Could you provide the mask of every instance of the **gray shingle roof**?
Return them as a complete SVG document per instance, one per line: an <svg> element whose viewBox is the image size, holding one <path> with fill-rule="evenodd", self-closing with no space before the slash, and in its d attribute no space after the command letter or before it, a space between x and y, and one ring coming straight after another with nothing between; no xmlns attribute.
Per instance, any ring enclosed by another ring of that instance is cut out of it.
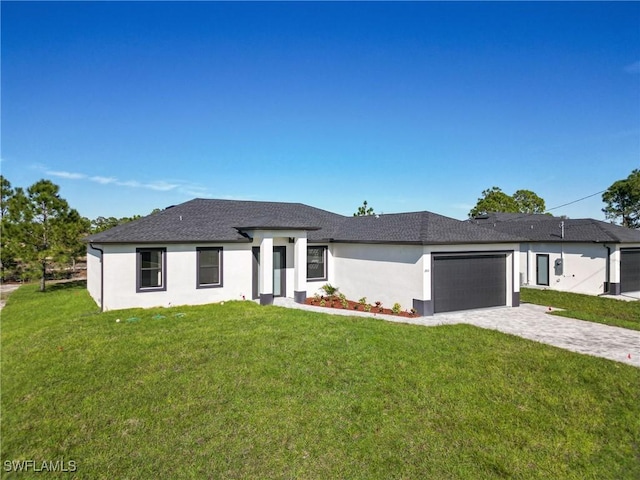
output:
<svg viewBox="0 0 640 480"><path fill-rule="evenodd" d="M391 214L375 216L349 217L344 220L335 234L335 241L354 242L401 243L432 244L473 243L488 243L517 242L521 240L512 235L477 227L468 223L426 211L418 212Z"/></svg>
<svg viewBox="0 0 640 480"><path fill-rule="evenodd" d="M228 242L246 242L250 240L240 232L255 229L307 229L308 240L315 241L433 244L518 242L522 239L511 234L485 228L429 212L418 212L358 217L347 217L298 203L195 199L182 204L88 237L87 242L104 243Z"/></svg>
<svg viewBox="0 0 640 480"><path fill-rule="evenodd" d="M230 200L195 199L162 211L90 236L86 241L100 243L202 242L216 241L225 242L248 242L247 238L238 231L242 228L258 227L276 229L286 228L311 230L308 235L310 239L324 240L326 235L331 233L333 228L343 217L333 213L297 203L236 201Z"/></svg>
<svg viewBox="0 0 640 480"><path fill-rule="evenodd" d="M492 213L483 217L470 220L467 222L493 230L523 237L531 241L558 242L562 241L579 242L622 243L640 243L640 231L623 227L589 218L583 219L564 219L548 215L536 214L502 213ZM561 223L564 222L564 240L563 240Z"/></svg>

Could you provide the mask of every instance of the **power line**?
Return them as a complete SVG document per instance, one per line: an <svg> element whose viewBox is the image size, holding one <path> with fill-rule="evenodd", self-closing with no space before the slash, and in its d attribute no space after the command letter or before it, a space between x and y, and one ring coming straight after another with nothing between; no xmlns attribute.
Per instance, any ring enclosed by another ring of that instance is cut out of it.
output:
<svg viewBox="0 0 640 480"><path fill-rule="evenodd" d="M605 192L607 190L603 190L576 200L551 208L548 209L544 212L549 212L549 211L564 207L581 201L592 197L601 194Z"/></svg>

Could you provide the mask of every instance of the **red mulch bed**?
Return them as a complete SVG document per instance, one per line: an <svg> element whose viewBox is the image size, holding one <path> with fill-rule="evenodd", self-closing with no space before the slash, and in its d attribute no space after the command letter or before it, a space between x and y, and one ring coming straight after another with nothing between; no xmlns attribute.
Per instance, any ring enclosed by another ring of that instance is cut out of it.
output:
<svg viewBox="0 0 640 480"><path fill-rule="evenodd" d="M313 297L308 297L305 301L306 304L331 309L331 308L343 310L356 311L365 312L364 306L356 301L346 300L348 305L345 309L338 298L332 299L329 297L320 297L320 300L317 300ZM396 315L390 308L380 308L375 305L371 305L371 310L367 313L378 314L376 313L412 318L419 316L409 311L402 311ZM324 306L320 304L322 299L325 303Z"/></svg>

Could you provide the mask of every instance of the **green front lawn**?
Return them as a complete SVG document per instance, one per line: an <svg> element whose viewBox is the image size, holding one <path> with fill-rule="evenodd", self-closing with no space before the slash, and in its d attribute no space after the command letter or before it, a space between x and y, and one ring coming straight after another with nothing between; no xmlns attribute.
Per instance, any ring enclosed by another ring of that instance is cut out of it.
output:
<svg viewBox="0 0 640 480"><path fill-rule="evenodd" d="M511 336L466 325L426 327L260 306L250 302L227 302L223 305L120 311L100 314L82 286L71 284L40 294L30 285L12 293L2 314L1 467L9 460L76 461L78 478L104 479L197 478L419 479L542 478L640 478L640 369L607 360L577 354ZM48 474L45 478L70 478L69 473ZM19 478L44 478L41 472Z"/></svg>
<svg viewBox="0 0 640 480"><path fill-rule="evenodd" d="M590 321L636 330L640 330L640 301L627 301L608 298L549 290L521 288L521 301L546 306L563 309L553 311L552 314L567 317Z"/></svg>

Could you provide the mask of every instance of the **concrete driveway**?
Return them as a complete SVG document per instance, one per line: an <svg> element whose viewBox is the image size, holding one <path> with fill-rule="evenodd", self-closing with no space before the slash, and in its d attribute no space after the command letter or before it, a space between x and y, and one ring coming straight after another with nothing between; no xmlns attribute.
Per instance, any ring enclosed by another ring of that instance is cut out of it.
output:
<svg viewBox="0 0 640 480"><path fill-rule="evenodd" d="M519 308L510 308L506 307L438 314L431 317L424 317L412 319L387 315L375 315L376 318L402 323L408 323L427 326L446 325L462 323L499 331L580 353L606 358L640 368L640 331L631 330L602 324L555 316L547 314L547 307L523 303ZM276 298L274 304L276 305L315 311L325 313L355 316L373 316L372 314L336 309L330 309L294 303L292 299Z"/></svg>

